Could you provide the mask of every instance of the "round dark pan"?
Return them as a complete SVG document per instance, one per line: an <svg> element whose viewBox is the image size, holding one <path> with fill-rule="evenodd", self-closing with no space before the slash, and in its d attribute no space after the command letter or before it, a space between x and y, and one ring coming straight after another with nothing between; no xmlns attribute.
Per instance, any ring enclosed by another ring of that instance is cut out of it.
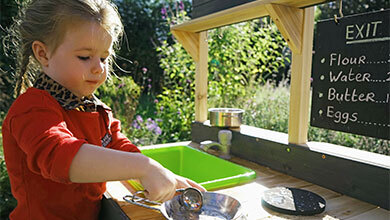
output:
<svg viewBox="0 0 390 220"><path fill-rule="evenodd" d="M321 213L325 210L326 204L325 199L320 196L316 193L301 189L296 188L284 187L276 187L268 190L263 193L262 200L262 205L274 211L279 212L284 214L297 215L304 215L306 216L311 215L315 215Z"/></svg>

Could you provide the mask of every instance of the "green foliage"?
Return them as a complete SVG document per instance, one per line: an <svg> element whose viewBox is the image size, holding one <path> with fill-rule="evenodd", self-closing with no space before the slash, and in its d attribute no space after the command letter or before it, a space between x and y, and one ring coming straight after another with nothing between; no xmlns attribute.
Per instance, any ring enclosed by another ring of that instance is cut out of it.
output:
<svg viewBox="0 0 390 220"><path fill-rule="evenodd" d="M209 101L214 104L209 107L233 107L234 100L247 96L247 87L252 84L261 84L267 81L279 81L281 77L280 72L285 72L285 64L289 63L289 59L284 53L287 49L287 45L278 31L275 25L271 24L267 19L258 19L252 21L221 28L211 32L209 41L210 49L209 86Z"/></svg>
<svg viewBox="0 0 390 220"><path fill-rule="evenodd" d="M6 169L5 162L2 155L1 157L0 155L0 219L8 219L8 216L11 211L15 208L17 203L15 198L12 196L10 183L9 181L9 177Z"/></svg>
<svg viewBox="0 0 390 220"><path fill-rule="evenodd" d="M6 28L10 26L13 22L12 17L17 16L18 4L14 1L6 1L0 0L0 40L1 38L0 45L0 91L2 91L0 94L0 112L7 112L7 111L14 99L13 94L14 86L14 82L13 77L15 66L16 66L13 58L12 57L13 54L6 55L4 52L7 50L4 47L3 41L7 33ZM6 90L8 92L2 92Z"/></svg>
<svg viewBox="0 0 390 220"><path fill-rule="evenodd" d="M159 56L155 51L156 45L165 40L172 41L169 37L169 26L166 25L165 20L167 17L167 13L176 13L170 8L180 8L175 6L178 2L171 0L164 1L156 0L114 0L121 15L126 33L121 50L117 53L118 57L117 61L118 67L131 72L133 78L138 85L141 85L143 90L152 90L152 93L158 93L161 91L162 73L163 72L158 63ZM191 10L191 0L184 0L181 7L188 12Z"/></svg>
<svg viewBox="0 0 390 220"><path fill-rule="evenodd" d="M163 93L158 96L159 100L157 117L161 119L159 124L162 130L162 134L160 139L162 143L175 142L189 140L191 132L190 127L191 122L194 120L194 92L192 91L190 96L185 96L180 90L176 89L165 89Z"/></svg>
<svg viewBox="0 0 390 220"><path fill-rule="evenodd" d="M252 21L208 31L209 53L209 85L208 98L210 107L232 107L236 100L246 96L248 86L254 84L261 84L268 80L275 81L279 72L284 70L285 64L289 62L289 58L285 54L287 46L274 25L270 24L266 18ZM160 55L160 66L164 71L164 85L162 94L157 96L159 101L157 105L158 112L157 117L163 121L159 124L163 133L160 141L165 142L188 140L190 136L190 125L194 118L194 89L195 65L191 57L177 41L172 44L164 40L157 50ZM185 13L169 18L169 22L178 23L185 18Z"/></svg>
<svg viewBox="0 0 390 220"><path fill-rule="evenodd" d="M129 134L131 129L129 126L132 122L138 104L138 100L140 96L140 87L136 84L132 78L128 76L120 77L113 76L108 80L96 91L96 95L106 104L112 109L114 116L120 120L122 124L122 129L125 134Z"/></svg>
<svg viewBox="0 0 390 220"><path fill-rule="evenodd" d="M245 110L243 117L243 123L249 125L256 127L287 133L288 131L288 124L289 102L289 89L285 83L281 83L277 86L273 83L268 82L263 85L258 85L252 84L246 88L247 92L247 97L241 97L234 102L234 106L236 106Z"/></svg>

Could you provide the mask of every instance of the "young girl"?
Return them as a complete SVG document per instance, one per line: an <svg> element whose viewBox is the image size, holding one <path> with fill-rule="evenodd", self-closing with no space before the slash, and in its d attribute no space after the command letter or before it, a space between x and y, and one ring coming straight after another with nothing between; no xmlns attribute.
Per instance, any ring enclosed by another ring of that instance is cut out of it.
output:
<svg viewBox="0 0 390 220"><path fill-rule="evenodd" d="M155 161L143 155L120 131L120 122L113 118L111 110L92 94L106 79L114 53L114 49L123 29L119 16L114 6L107 0L32 0L25 9L21 20L15 26L19 42L19 65L16 91L19 96L12 105L2 126L4 153L11 184L12 192L18 203L10 218L23 220L30 219L97 219L100 206L100 201L105 190L105 181L116 180L139 179L147 192L147 197L152 200L166 201L172 198L178 188L194 187L204 191L202 187L191 180L175 175ZM31 81L29 75L36 79Z"/></svg>

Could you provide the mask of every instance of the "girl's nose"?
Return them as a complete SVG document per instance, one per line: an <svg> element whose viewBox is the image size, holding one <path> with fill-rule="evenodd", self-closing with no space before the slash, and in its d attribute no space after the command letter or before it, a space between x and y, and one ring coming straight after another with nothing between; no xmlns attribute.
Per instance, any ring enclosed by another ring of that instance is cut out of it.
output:
<svg viewBox="0 0 390 220"><path fill-rule="evenodd" d="M92 69L92 73L95 74L100 74L104 71L105 65L105 63L100 60L100 58L96 60L93 64Z"/></svg>

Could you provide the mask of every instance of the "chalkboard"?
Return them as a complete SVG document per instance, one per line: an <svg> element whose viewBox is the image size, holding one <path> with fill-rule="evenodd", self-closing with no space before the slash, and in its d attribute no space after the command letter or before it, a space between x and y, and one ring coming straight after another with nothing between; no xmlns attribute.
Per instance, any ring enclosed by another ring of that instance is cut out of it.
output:
<svg viewBox="0 0 390 220"><path fill-rule="evenodd" d="M317 32L315 36L312 70L312 88L311 126L380 138L390 140L390 134L390 21L390 9L381 11L356 15L340 18L337 23L334 19L317 22Z"/></svg>

